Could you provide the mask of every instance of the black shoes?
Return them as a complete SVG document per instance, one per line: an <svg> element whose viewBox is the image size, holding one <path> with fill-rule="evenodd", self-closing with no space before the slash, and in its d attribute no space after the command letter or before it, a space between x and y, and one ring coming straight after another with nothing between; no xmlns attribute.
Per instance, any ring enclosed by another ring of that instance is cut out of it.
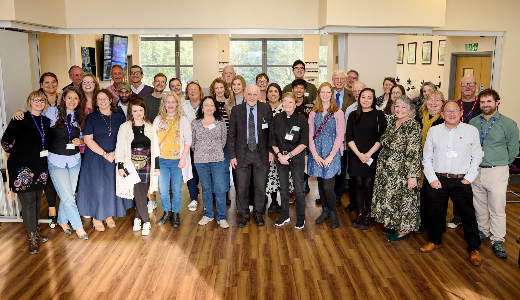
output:
<svg viewBox="0 0 520 300"><path fill-rule="evenodd" d="M345 209L346 212L351 212L357 209L357 205L355 205L355 204L351 202Z"/></svg>
<svg viewBox="0 0 520 300"><path fill-rule="evenodd" d="M339 226L339 220L337 215L337 211L335 209L334 211L330 211L330 213L331 225L330 225L332 229L338 228Z"/></svg>
<svg viewBox="0 0 520 300"><path fill-rule="evenodd" d="M290 218L288 217L281 216L275 223L276 226L281 226L285 224L285 223L289 223L290 222Z"/></svg>
<svg viewBox="0 0 520 300"><path fill-rule="evenodd" d="M56 227L57 223L57 216L52 216L48 215L48 218L52 220L51 221L49 224L49 227L52 229Z"/></svg>
<svg viewBox="0 0 520 300"><path fill-rule="evenodd" d="M321 199L319 198L318 197L315 201L316 204L321 204Z"/></svg>
<svg viewBox="0 0 520 300"><path fill-rule="evenodd" d="M268 212L273 213L273 212L277 212L280 208L280 206L277 201L272 201L272 202L268 209Z"/></svg>
<svg viewBox="0 0 520 300"><path fill-rule="evenodd" d="M324 222L326 220L330 218L330 213L327 207L322 207L322 211L321 215L317 218L315 222L316 224L320 224Z"/></svg>
<svg viewBox="0 0 520 300"><path fill-rule="evenodd" d="M299 217L298 216L297 221L295 228L298 229L303 229L305 224L305 220L304 217Z"/></svg>
<svg viewBox="0 0 520 300"><path fill-rule="evenodd" d="M165 224L171 220L172 216L172 212L169 212L165 211L161 219L159 219L156 223L156 225L161 226Z"/></svg>
<svg viewBox="0 0 520 300"><path fill-rule="evenodd" d="M308 182L304 190L305 193L309 193L310 192L310 188Z"/></svg>
<svg viewBox="0 0 520 300"><path fill-rule="evenodd" d="M342 205L341 198L342 197L336 197L336 207L340 207Z"/></svg>
<svg viewBox="0 0 520 300"><path fill-rule="evenodd" d="M250 217L247 217L247 218L243 216L241 216L237 224L237 227L241 228L245 227L250 220Z"/></svg>
<svg viewBox="0 0 520 300"><path fill-rule="evenodd" d="M171 221L171 226L175 228L178 228L180 225L180 214L178 213L173 212L172 214Z"/></svg>
<svg viewBox="0 0 520 300"><path fill-rule="evenodd" d="M260 215L261 216L257 216L255 217L256 225L259 226L264 226L265 224L263 217Z"/></svg>

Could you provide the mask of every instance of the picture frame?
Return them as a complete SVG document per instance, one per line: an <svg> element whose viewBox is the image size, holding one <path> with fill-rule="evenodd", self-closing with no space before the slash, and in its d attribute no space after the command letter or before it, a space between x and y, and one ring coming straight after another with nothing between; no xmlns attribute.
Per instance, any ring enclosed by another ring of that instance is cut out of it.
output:
<svg viewBox="0 0 520 300"><path fill-rule="evenodd" d="M404 44L398 44L397 47L397 64L403 64L404 50Z"/></svg>
<svg viewBox="0 0 520 300"><path fill-rule="evenodd" d="M415 64L416 62L416 53L417 43L415 42L411 43L409 43L408 42L407 64Z"/></svg>
<svg viewBox="0 0 520 300"><path fill-rule="evenodd" d="M431 64L432 46L432 41L426 41L428 42L423 42L422 47L422 64Z"/></svg>
<svg viewBox="0 0 520 300"><path fill-rule="evenodd" d="M438 58L438 65L444 65L445 57L445 48L446 40L439 40Z"/></svg>

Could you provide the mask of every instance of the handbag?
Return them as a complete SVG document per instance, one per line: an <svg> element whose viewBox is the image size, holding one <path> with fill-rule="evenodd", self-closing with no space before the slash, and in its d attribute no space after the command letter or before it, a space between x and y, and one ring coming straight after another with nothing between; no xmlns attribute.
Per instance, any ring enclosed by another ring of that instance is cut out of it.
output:
<svg viewBox="0 0 520 300"><path fill-rule="evenodd" d="M131 154L131 161L137 171L145 166L146 166L148 157L147 155L141 155Z"/></svg>
<svg viewBox="0 0 520 300"><path fill-rule="evenodd" d="M322 122L322 123L313 136L313 139L317 139L315 138L320 134L327 122L333 114L329 112L328 113L325 118Z"/></svg>

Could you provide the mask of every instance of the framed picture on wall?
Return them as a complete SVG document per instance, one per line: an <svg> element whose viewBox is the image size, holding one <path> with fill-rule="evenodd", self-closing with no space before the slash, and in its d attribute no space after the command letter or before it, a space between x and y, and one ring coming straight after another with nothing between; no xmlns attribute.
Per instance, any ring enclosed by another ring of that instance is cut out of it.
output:
<svg viewBox="0 0 520 300"><path fill-rule="evenodd" d="M432 41L426 41L428 42L423 42L422 49L422 64L431 64L432 45Z"/></svg>
<svg viewBox="0 0 520 300"><path fill-rule="evenodd" d="M397 47L397 64L403 64L404 48L404 44L398 44Z"/></svg>
<svg viewBox="0 0 520 300"><path fill-rule="evenodd" d="M441 40L439 41L438 58L438 65L444 65L445 55L445 46L446 40Z"/></svg>
<svg viewBox="0 0 520 300"><path fill-rule="evenodd" d="M408 43L408 50L407 63L410 64L415 64L416 62L416 53L417 43L415 42L411 43Z"/></svg>

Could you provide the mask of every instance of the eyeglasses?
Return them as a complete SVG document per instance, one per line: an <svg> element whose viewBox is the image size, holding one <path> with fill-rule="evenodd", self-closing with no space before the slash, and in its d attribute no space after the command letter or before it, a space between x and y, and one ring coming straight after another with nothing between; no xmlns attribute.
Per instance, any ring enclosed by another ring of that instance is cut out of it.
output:
<svg viewBox="0 0 520 300"><path fill-rule="evenodd" d="M293 70L303 70L306 68L302 67L294 67Z"/></svg>
<svg viewBox="0 0 520 300"><path fill-rule="evenodd" d="M339 82L344 81L345 81L345 78L341 77L337 77L339 78L334 78L333 81L341 81Z"/></svg>
<svg viewBox="0 0 520 300"><path fill-rule="evenodd" d="M31 100L35 103L45 103L46 99L42 99L36 98Z"/></svg>
<svg viewBox="0 0 520 300"><path fill-rule="evenodd" d="M154 83L162 84L166 84L166 81L159 81L157 80L153 82L156 82Z"/></svg>
<svg viewBox="0 0 520 300"><path fill-rule="evenodd" d="M126 90L119 90L119 93L123 94L127 94L131 92L129 91L125 89Z"/></svg>
<svg viewBox="0 0 520 300"><path fill-rule="evenodd" d="M356 80L359 78L357 77L348 76L348 79L351 80Z"/></svg>
<svg viewBox="0 0 520 300"><path fill-rule="evenodd" d="M468 83L461 83L461 86L464 87L468 86L472 87L476 86L476 82L472 82Z"/></svg>
<svg viewBox="0 0 520 300"><path fill-rule="evenodd" d="M454 113L455 114L461 111L459 110L446 110L448 111L444 111L444 113L449 114Z"/></svg>
<svg viewBox="0 0 520 300"><path fill-rule="evenodd" d="M442 102L442 100L438 99L428 99L427 102Z"/></svg>
<svg viewBox="0 0 520 300"><path fill-rule="evenodd" d="M139 75L143 74L139 71L135 71L137 72L132 72L129 74L134 75Z"/></svg>
<svg viewBox="0 0 520 300"><path fill-rule="evenodd" d="M259 80L258 79L257 84L264 84L268 82L265 80Z"/></svg>
<svg viewBox="0 0 520 300"><path fill-rule="evenodd" d="M82 83L85 85L90 85L94 84L94 81L83 81Z"/></svg>

